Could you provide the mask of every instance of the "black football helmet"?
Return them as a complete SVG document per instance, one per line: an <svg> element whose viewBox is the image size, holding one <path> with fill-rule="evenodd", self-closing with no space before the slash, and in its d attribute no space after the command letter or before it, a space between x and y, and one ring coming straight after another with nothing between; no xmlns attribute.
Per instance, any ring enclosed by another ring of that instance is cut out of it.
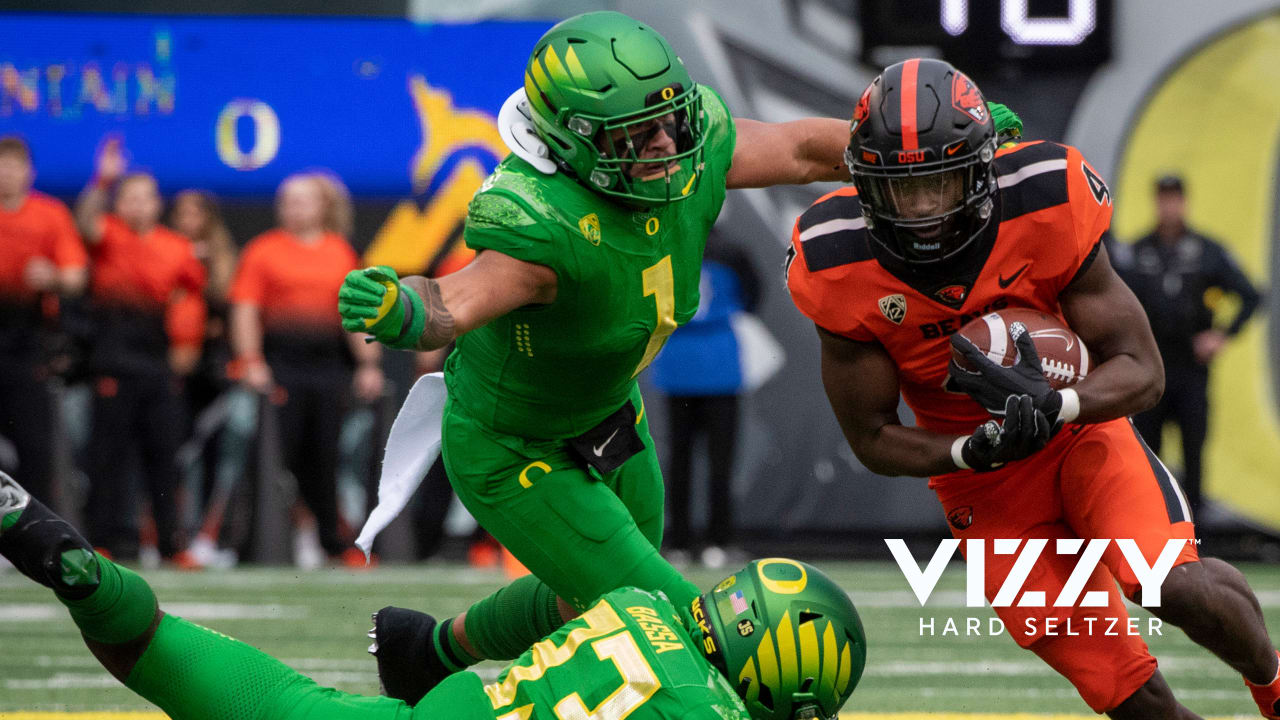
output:
<svg viewBox="0 0 1280 720"><path fill-rule="evenodd" d="M954 258L977 240L991 219L996 188L992 165L996 149L996 132L986 102L976 85L965 75L943 60L916 58L887 67L862 94L852 118L850 142L845 155L872 239L891 255L913 265L931 265Z"/></svg>

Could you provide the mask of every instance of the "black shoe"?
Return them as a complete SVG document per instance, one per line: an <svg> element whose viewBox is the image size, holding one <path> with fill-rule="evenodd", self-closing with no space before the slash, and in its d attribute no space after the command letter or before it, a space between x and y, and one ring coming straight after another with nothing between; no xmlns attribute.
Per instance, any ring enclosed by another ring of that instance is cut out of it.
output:
<svg viewBox="0 0 1280 720"><path fill-rule="evenodd" d="M28 493L10 476L0 472L0 553L22 573L36 582L52 589L64 598L73 600L87 597L97 588L100 578L100 569L92 546L69 524Z"/></svg>
<svg viewBox="0 0 1280 720"><path fill-rule="evenodd" d="M384 695L415 705L431 690L453 672L446 667L435 651L432 634L445 629L431 615L413 610L389 606L373 614L374 628L367 634L374 640L368 651L376 658L381 689Z"/></svg>

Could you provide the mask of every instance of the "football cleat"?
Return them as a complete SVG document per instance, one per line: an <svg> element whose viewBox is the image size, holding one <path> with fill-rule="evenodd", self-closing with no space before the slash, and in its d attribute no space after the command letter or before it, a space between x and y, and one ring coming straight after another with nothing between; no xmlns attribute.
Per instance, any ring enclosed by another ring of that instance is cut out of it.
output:
<svg viewBox="0 0 1280 720"><path fill-rule="evenodd" d="M387 606L372 615L374 627L368 634L373 641L368 650L376 658L380 685L385 695L415 705L433 688L452 673L443 663L435 651L433 640L438 624L434 617L425 613L397 607Z"/></svg>
<svg viewBox="0 0 1280 720"><path fill-rule="evenodd" d="M22 573L36 582L54 590L66 599L81 599L88 596L97 588L100 578L100 569L92 546L69 524L22 488L12 477L0 472L0 553Z"/></svg>

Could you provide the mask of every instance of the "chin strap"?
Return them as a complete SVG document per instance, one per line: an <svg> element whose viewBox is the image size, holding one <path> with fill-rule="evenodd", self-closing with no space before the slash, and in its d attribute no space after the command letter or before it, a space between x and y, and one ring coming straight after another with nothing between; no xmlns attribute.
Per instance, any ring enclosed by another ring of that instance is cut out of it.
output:
<svg viewBox="0 0 1280 720"><path fill-rule="evenodd" d="M532 123L532 118L525 89L521 87L511 94L501 107L498 117L498 130L503 141L513 153L530 164L541 173L549 175L555 174L557 170L555 162L551 159L548 146L537 134Z"/></svg>

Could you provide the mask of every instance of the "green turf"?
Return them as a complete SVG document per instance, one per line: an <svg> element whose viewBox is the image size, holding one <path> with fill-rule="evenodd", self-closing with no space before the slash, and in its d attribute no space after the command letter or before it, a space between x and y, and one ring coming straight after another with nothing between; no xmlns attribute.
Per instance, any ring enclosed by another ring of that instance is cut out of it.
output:
<svg viewBox="0 0 1280 720"><path fill-rule="evenodd" d="M192 574L164 571L146 573L163 604L177 604L192 619L260 647L325 684L360 693L376 693L375 665L365 652L370 613L383 605L397 604L445 614L459 611L503 582L500 575L448 566L382 568L364 573L335 570L304 572L282 569L258 569ZM1071 687L1030 653L1018 649L1009 637L920 637L920 617L933 618L940 633L947 617L990 616L990 610L970 611L958 605L965 573L957 566L946 571L934 597L956 603L920 609L896 566L891 563L818 563L853 594L867 628L870 648L867 673L847 709L864 711L1089 712ZM9 710L59 710L152 709L105 674L81 644L76 629L49 593L11 570L0 576L0 713ZM1238 676L1170 627L1163 636L1149 640L1164 673L1184 702L1200 714L1257 716ZM1250 565L1241 568L1259 593L1273 634L1280 634L1280 566ZM717 571L691 570L690 577L704 588L720 578ZM490 679L497 665L480 668Z"/></svg>

